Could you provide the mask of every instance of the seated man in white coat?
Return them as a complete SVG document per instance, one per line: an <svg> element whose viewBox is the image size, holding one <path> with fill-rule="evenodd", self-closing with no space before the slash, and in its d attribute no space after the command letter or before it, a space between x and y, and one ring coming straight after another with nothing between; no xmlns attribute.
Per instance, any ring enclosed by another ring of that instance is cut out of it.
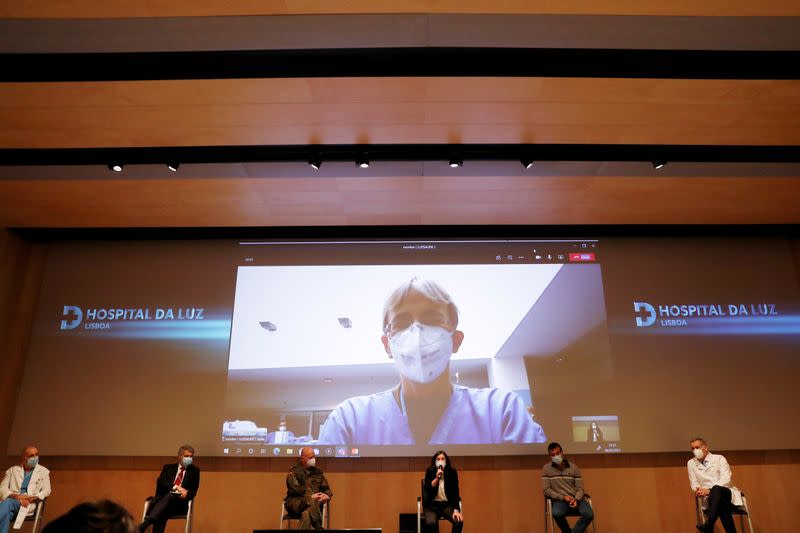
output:
<svg viewBox="0 0 800 533"><path fill-rule="evenodd" d="M13 466L6 471L0 486L0 533L7 533L11 522L18 513L23 512L30 516L35 512L37 503L50 495L51 489L48 469L38 464L39 454L37 447L28 445L23 451L21 465Z"/></svg>
<svg viewBox="0 0 800 533"><path fill-rule="evenodd" d="M688 461L687 466L690 486L696 497L702 498L702 503L707 519L705 523L697 525L697 530L712 533L717 519L721 521L726 533L737 533L731 512L735 506L743 505L740 491L735 487L731 485L731 471L725 456L709 453L706 441L699 437L692 440L690 444L694 458Z"/></svg>

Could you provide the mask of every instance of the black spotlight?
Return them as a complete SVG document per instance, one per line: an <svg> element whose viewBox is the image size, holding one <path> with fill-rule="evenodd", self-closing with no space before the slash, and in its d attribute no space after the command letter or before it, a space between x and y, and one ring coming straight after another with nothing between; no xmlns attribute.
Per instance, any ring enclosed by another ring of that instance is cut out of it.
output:
<svg viewBox="0 0 800 533"><path fill-rule="evenodd" d="M450 168L458 168L463 166L463 161L462 157L454 156L450 158L449 163Z"/></svg>
<svg viewBox="0 0 800 533"><path fill-rule="evenodd" d="M166 165L168 169L172 172L177 172L180 166L180 163L176 162L171 162L173 163L169 163Z"/></svg>
<svg viewBox="0 0 800 533"><path fill-rule="evenodd" d="M321 158L317 156L313 156L315 157L310 158L308 162L308 163L313 169L318 170L321 168L322 162Z"/></svg>
<svg viewBox="0 0 800 533"><path fill-rule="evenodd" d="M366 155L361 155L356 158L355 162L357 166L363 169L369 168L370 163Z"/></svg>
<svg viewBox="0 0 800 533"><path fill-rule="evenodd" d="M666 166L667 162L668 161L660 160L656 160L652 161L652 163L653 167L657 170L658 170Z"/></svg>
<svg viewBox="0 0 800 533"><path fill-rule="evenodd" d="M527 169L531 168L534 164L534 160L532 159L522 159L521 162L522 166L526 169Z"/></svg>
<svg viewBox="0 0 800 533"><path fill-rule="evenodd" d="M107 165L109 169L110 170L116 172L121 172L123 169L123 165L120 163L112 163Z"/></svg>

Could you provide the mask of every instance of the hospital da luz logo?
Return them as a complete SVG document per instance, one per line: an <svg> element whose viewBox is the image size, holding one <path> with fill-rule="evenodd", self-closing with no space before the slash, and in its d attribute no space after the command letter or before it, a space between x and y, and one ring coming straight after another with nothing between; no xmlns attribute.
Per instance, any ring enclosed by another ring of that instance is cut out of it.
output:
<svg viewBox="0 0 800 533"><path fill-rule="evenodd" d="M64 305L60 325L60 330L74 330L79 328L89 330L105 330L112 329L112 324L116 322L181 320L205 320L205 308L199 307L136 307L126 308L100 307L84 308L72 305Z"/></svg>
<svg viewBox="0 0 800 533"><path fill-rule="evenodd" d="M636 327L645 328L656 325L664 327L682 327L687 326L694 321L704 321L715 318L775 316L779 314L775 303L744 303L722 304L663 304L653 305L647 302L633 301L633 307Z"/></svg>

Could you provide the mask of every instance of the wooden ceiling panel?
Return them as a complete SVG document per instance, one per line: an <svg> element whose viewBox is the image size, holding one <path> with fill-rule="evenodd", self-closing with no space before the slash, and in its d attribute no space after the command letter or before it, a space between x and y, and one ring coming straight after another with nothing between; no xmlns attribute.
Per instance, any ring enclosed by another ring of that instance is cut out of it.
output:
<svg viewBox="0 0 800 533"><path fill-rule="evenodd" d="M777 224L800 223L800 178L730 177L684 177L482 176L478 177L416 176L388 177L312 178L243 178L140 180L0 180L0 226L19 227L166 227L368 225L415 224Z"/></svg>
<svg viewBox="0 0 800 533"><path fill-rule="evenodd" d="M52 148L235 145L463 143L515 143L524 142L605 144L800 145L800 80L714 80L522 78L323 78L311 79L184 80L135 82L9 83L0 86L0 146L4 148Z"/></svg>
<svg viewBox="0 0 800 533"><path fill-rule="evenodd" d="M467 2L455 0L350 0L346 2L326 0L229 0L223 3L212 0L153 0L145 2L108 2L100 0L64 0L57 2L45 0L32 0L24 2L5 2L0 9L0 18L108 18L261 15L355 14L442 13L467 14L570 14L593 15L668 15L693 16L800 16L800 4L791 0L767 0L760 2L745 0L710 0L703 2L688 0L655 0L648 2L633 0L600 0L593 2L570 0L555 2L543 0L474 0Z"/></svg>
<svg viewBox="0 0 800 533"><path fill-rule="evenodd" d="M577 100L596 103L625 103L631 101L646 103L713 103L730 100L740 105L769 101L777 105L796 105L800 91L797 80L631 79L608 78L452 77L349 77L345 78L289 78L90 82L0 83L0 108L101 107L132 105L150 106L279 103L442 102L475 102L490 101L513 102L571 102Z"/></svg>

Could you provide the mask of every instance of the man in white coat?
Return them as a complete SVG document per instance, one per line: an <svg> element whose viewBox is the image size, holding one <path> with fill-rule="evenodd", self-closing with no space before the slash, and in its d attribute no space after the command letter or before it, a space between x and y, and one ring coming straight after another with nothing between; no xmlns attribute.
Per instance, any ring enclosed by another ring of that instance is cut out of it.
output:
<svg viewBox="0 0 800 533"><path fill-rule="evenodd" d="M692 440L690 444L694 458L688 461L687 466L690 486L696 497L702 498L702 504L707 518L705 523L697 525L697 530L705 532L713 532L715 522L719 519L727 533L737 533L731 512L735 506L742 505L741 492L735 487L731 485L731 471L726 458L722 455L709 453L706 441L699 437Z"/></svg>
<svg viewBox="0 0 800 533"><path fill-rule="evenodd" d="M21 465L13 466L6 471L0 486L0 533L7 533L12 520L18 513L23 512L29 515L35 513L36 505L51 494L51 487L48 469L38 464L39 452L36 446L28 446L23 450Z"/></svg>

